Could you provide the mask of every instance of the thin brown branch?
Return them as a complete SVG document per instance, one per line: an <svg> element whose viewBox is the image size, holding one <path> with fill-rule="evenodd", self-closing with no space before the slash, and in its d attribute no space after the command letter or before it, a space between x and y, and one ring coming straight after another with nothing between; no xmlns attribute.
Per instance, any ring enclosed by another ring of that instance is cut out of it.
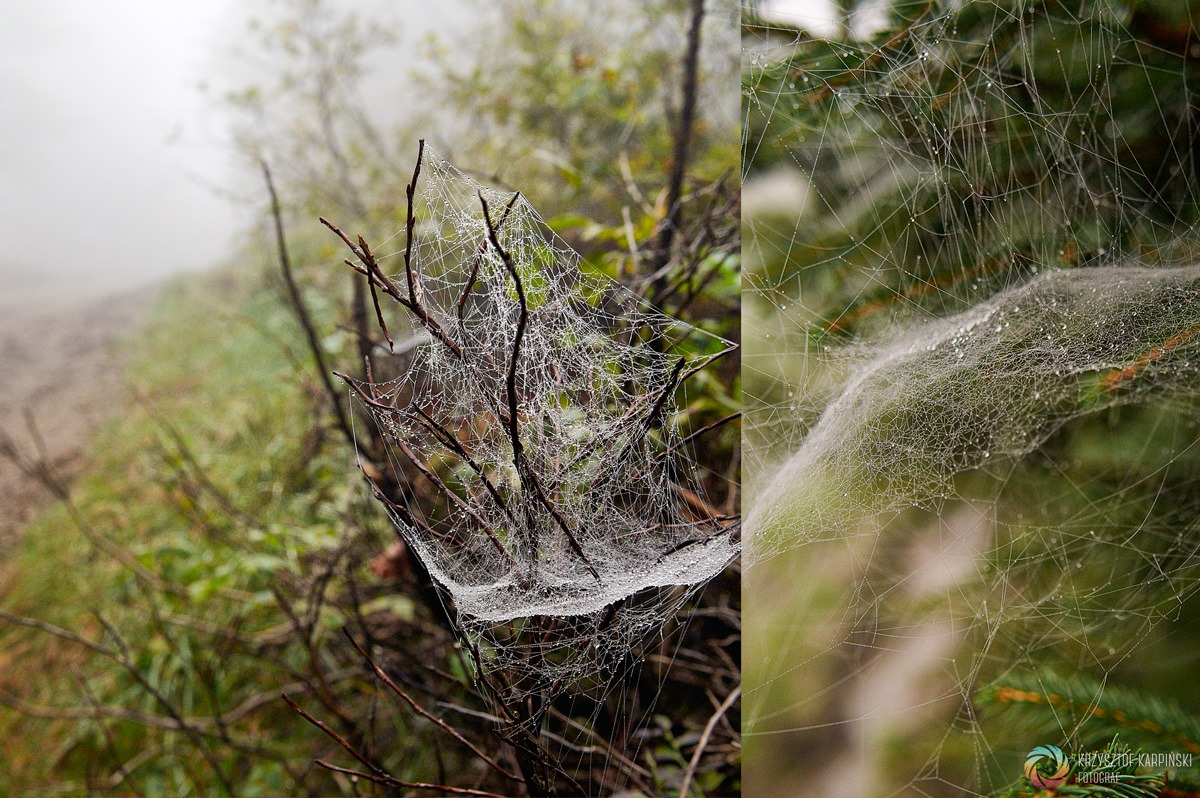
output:
<svg viewBox="0 0 1200 798"><path fill-rule="evenodd" d="M97 653L110 658L117 658L118 652L96 641L91 640L75 633L57 626L35 619L17 615L0 609L0 619L29 628L33 628L64 640L81 645Z"/></svg>
<svg viewBox="0 0 1200 798"><path fill-rule="evenodd" d="M365 779L374 783L394 787L435 791L457 795L477 796L481 798L506 798L497 794L470 788L462 788L445 785L402 781L387 775L375 775L338 766L320 759L315 759L316 764L330 771Z"/></svg>
<svg viewBox="0 0 1200 798"><path fill-rule="evenodd" d="M487 476L485 471L469 454L462 443L448 430L419 407L414 406L415 413L405 412L403 415L424 425L446 446L464 461L478 477L489 494L500 508L510 519L515 520L511 512L496 486Z"/></svg>
<svg viewBox="0 0 1200 798"><path fill-rule="evenodd" d="M479 269L482 263L482 258L487 249L488 241L481 243L476 256L473 260L472 268L457 304L457 315L461 329L465 324L464 317L466 303L477 279ZM504 212L496 225L497 231L501 228L508 217L511 210L520 196L520 192L515 192L505 207Z"/></svg>
<svg viewBox="0 0 1200 798"><path fill-rule="evenodd" d="M418 287L412 262L412 250L414 238L415 221L414 206L414 196L421 169L425 143L424 139L420 139L417 159L412 177L406 188L406 241L404 255L405 274L409 293L409 298L414 306L418 306L420 302L418 296Z"/></svg>
<svg viewBox="0 0 1200 798"><path fill-rule="evenodd" d="M384 770L375 765L339 734L326 724L308 713L285 693L281 693L283 699L289 706L311 724L315 726L336 742L356 759L379 777L391 778Z"/></svg>
<svg viewBox="0 0 1200 798"><path fill-rule="evenodd" d="M396 408L382 402L363 391L357 380L339 371L333 371L334 375L345 382L355 393L361 401L376 409L386 413L391 414L396 412Z"/></svg>
<svg viewBox="0 0 1200 798"><path fill-rule="evenodd" d="M108 655L125 669L144 690L154 698L175 723L178 730L183 732L201 753L228 794L233 794L233 786L217 758L201 733L190 724L182 713L168 697L147 678L130 653L127 643L114 626L98 612L94 611L93 615L106 630L117 646L117 651Z"/></svg>
<svg viewBox="0 0 1200 798"><path fill-rule="evenodd" d="M104 721L102 713L98 713L98 717L101 721L99 725L105 740L105 747L110 756L115 767L114 771L109 777L110 782L114 780L118 783L126 781L130 774L124 758L120 755L115 737L109 723ZM76 668L72 667L72 673L79 685L90 706L95 710L102 706L87 680ZM136 796L142 796L143 792L131 783L130 788Z"/></svg>
<svg viewBox="0 0 1200 798"><path fill-rule="evenodd" d="M193 731L206 736L221 740L234 749L249 754L287 761L285 757L267 747L235 738L225 738L216 730L214 719L187 718L185 729L172 717L135 711L125 707L106 705L90 700L89 708L51 706L31 704L13 695L0 691L0 704L26 716L46 720L77 721L91 719L106 719L136 724L140 726L174 732ZM277 696L272 692L272 700Z"/></svg>
<svg viewBox="0 0 1200 798"><path fill-rule="evenodd" d="M380 668L371 657L344 627L343 632L380 680L410 706L413 711L432 722L467 747L491 767L505 776L522 783L523 779L505 768L463 736L459 731L426 710L413 699Z"/></svg>
<svg viewBox="0 0 1200 798"><path fill-rule="evenodd" d="M290 259L286 245L281 208L268 164L263 159L261 167L270 196L281 269L293 309L304 331L322 383L340 429L351 447L355 445L353 432L339 395L332 382L326 362L324 352L312 319L294 278Z"/></svg>
<svg viewBox="0 0 1200 798"><path fill-rule="evenodd" d="M48 464L50 461L44 439L40 432L33 414L29 408L25 407L22 411L26 426L35 448L39 462Z"/></svg>
<svg viewBox="0 0 1200 798"><path fill-rule="evenodd" d="M532 471L526 460L519 429L519 402L516 385L516 374L522 342L528 320L528 305L520 275L510 254L500 244L496 230L491 218L487 201L479 191L478 196L480 201L490 244L494 248L514 282L519 304L517 326L514 334L505 381L506 389L507 417L505 425L510 442L513 462L524 491L531 490ZM524 526L525 533L528 537L526 549L533 569L537 569L538 553L538 525L530 504L525 501L524 506L526 522ZM573 545L578 549L578 543L573 540Z"/></svg>
<svg viewBox="0 0 1200 798"><path fill-rule="evenodd" d="M585 565L594 578L599 582L601 578L597 570L584 551L579 541L558 508L549 500L535 474L526 466L526 472L527 480L533 489L538 500L551 515L556 524L565 535L573 551ZM523 457L521 462L525 462Z"/></svg>
<svg viewBox="0 0 1200 798"><path fill-rule="evenodd" d="M376 315L377 322L381 329L388 343L390 352L394 353L394 342L387 328L380 304L376 285L374 281L368 280L372 302Z"/></svg>
<svg viewBox="0 0 1200 798"><path fill-rule="evenodd" d="M662 390L642 422L643 435L647 433L659 417L665 405L681 382L681 375L685 362L684 358L680 358L673 369L667 384Z"/></svg>
<svg viewBox="0 0 1200 798"><path fill-rule="evenodd" d="M681 377L685 363L685 359L681 358L676 363L667 384L660 390L645 416L638 424L634 433L630 435L617 458L618 462L625 459L635 445L646 437L661 413L663 408L678 386L687 377ZM606 475L592 484L592 490L602 485L612 477L609 471ZM629 412L624 415L629 416Z"/></svg>
<svg viewBox="0 0 1200 798"><path fill-rule="evenodd" d="M680 384L684 383L698 372L717 360L740 350L740 344L731 342L725 349L707 356L699 360L695 365L683 372L679 380Z"/></svg>
<svg viewBox="0 0 1200 798"><path fill-rule="evenodd" d="M665 458L679 448L686 446L694 440L710 431L730 422L741 418L742 414L740 411L724 417L705 426L688 435L688 436L670 446L658 455L659 459Z"/></svg>
<svg viewBox="0 0 1200 798"><path fill-rule="evenodd" d="M417 299L405 295L381 269L363 239L359 237L358 244L351 240L349 236L336 225L321 216L318 221L338 236L361 262L361 266L349 260L344 261L354 270L365 276L379 288L412 313L420 324L435 338L443 343L458 359L463 360L464 356L461 345L450 336L439 323L426 309L421 301L422 297L416 290L417 284L414 277L414 294Z"/></svg>
<svg viewBox="0 0 1200 798"><path fill-rule="evenodd" d="M614 747L611 740L600 734L595 730L556 708L551 707L550 714L568 726L580 732L593 740L609 761L628 776L639 781L653 783L653 775L649 770Z"/></svg>
<svg viewBox="0 0 1200 798"><path fill-rule="evenodd" d="M659 272L670 261L672 244L680 225L682 213L681 201L682 189L692 138L698 89L698 68L702 23L704 15L704 0L692 0L687 44L683 64L682 103L678 125L675 133L671 172L668 181L666 201L666 213L659 225L654 248L657 256L650 271ZM652 286L652 297L661 292L666 284L666 274L661 274L656 277Z"/></svg>
<svg viewBox="0 0 1200 798"><path fill-rule="evenodd" d="M692 757L684 774L679 793L680 798L687 798L694 777L701 757L717 724L733 704L737 701L741 694L741 688L739 684L725 699L709 719L702 733Z"/></svg>
<svg viewBox="0 0 1200 798"><path fill-rule="evenodd" d="M1122 368L1113 370L1108 373L1102 383L1105 388L1111 392L1116 391L1124 382L1134 379L1140 371L1158 361L1174 350L1185 344L1200 335L1200 325L1194 325L1172 335L1143 353L1137 358Z"/></svg>
<svg viewBox="0 0 1200 798"><path fill-rule="evenodd" d="M682 486L677 483L672 482L671 487L684 501L691 508L704 516L717 521L733 520L714 507L693 491Z"/></svg>
<svg viewBox="0 0 1200 798"><path fill-rule="evenodd" d="M114 790L122 784L127 778L131 777L135 770L163 753L163 748L159 746L148 746L124 762L124 775L120 772L114 773L108 781L108 787Z"/></svg>
<svg viewBox="0 0 1200 798"><path fill-rule="evenodd" d="M409 447L397 439L394 443L419 472L429 480L439 491L475 520L498 552L504 555L514 569L519 571L519 566L513 556L499 539L486 520L481 517L472 506L456 493ZM410 518L415 518L414 514L406 512Z"/></svg>
<svg viewBox="0 0 1200 798"><path fill-rule="evenodd" d="M514 335L506 378L506 388L508 404L508 430L513 451L514 463L519 468L517 461L523 452L523 448L519 434L519 405L516 387L516 374L521 347L528 320L528 305L521 278L512 257L499 243L496 228L492 222L486 200L480 191L479 196L490 242L502 261L514 282L519 304L519 311L516 330Z"/></svg>
<svg viewBox="0 0 1200 798"><path fill-rule="evenodd" d="M546 495L525 456L519 430L519 403L516 384L516 375L521 346L528 322L529 312L528 303L521 278L510 253L502 247L498 239L497 230L491 218L487 201L479 191L479 197L490 243L501 259L514 282L519 304L519 311L516 330L514 335L506 378L506 391L508 407L508 431L513 452L513 460L518 476L526 490L532 489L539 501L549 513L566 537L572 550L584 563L592 575L599 581L599 573L585 553L578 539L562 515ZM536 524L530 515L528 526L531 533L536 535ZM537 541L535 537L531 542L531 556L536 558ZM515 195L510 201L510 206L517 199Z"/></svg>

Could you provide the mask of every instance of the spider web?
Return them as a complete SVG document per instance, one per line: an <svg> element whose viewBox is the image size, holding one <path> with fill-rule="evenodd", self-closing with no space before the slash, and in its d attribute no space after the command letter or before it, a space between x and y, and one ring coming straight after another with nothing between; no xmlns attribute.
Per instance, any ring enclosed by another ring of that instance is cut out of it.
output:
<svg viewBox="0 0 1200 798"><path fill-rule="evenodd" d="M1194 629L1199 520L1200 269L1197 256L1198 55L1195 31L1183 4L979 2L963 4L900 3L877 9L878 29L825 40L787 26L750 26L745 56L745 366L747 401L746 677L747 791L765 795L991 795L1020 777L1020 758L1038 743L1070 746L1087 738L1087 720L1064 715L1053 729L1022 729L1018 716L979 710L979 692L1013 678L1045 674L1122 685L1196 706Z"/></svg>
<svg viewBox="0 0 1200 798"><path fill-rule="evenodd" d="M594 272L544 223L523 196L480 185L426 148L414 200L416 223L412 235L413 289L427 318L417 345L395 378L358 386L362 402L391 444L394 467L412 494L406 504L384 501L401 536L451 598L461 626L480 643L479 666L527 675L530 685L569 684L608 672L739 554L738 524L708 505L682 408L688 377L730 350L729 342L649 309L632 292ZM390 279L404 289L410 276L402 270Z"/></svg>

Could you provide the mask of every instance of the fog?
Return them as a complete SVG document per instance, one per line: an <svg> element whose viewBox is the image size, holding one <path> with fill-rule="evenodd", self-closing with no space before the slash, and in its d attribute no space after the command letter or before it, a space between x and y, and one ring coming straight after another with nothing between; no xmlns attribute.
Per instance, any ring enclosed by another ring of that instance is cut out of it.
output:
<svg viewBox="0 0 1200 798"><path fill-rule="evenodd" d="M158 281L173 273L207 267L228 257L250 210L219 195L242 179L227 143L227 120L219 99L224 88L238 84L238 62L232 54L248 23L247 4L219 0L200 3L165 3L160 0L123 0L117 3L96 3L91 0L6 0L0 7L0 142L0 313L100 295ZM462 14L462 2L441 3L432 11L411 0L390 6L399 17L404 38L412 41Z"/></svg>
<svg viewBox="0 0 1200 798"><path fill-rule="evenodd" d="M206 126L205 100L195 87L212 55L227 3L165 4L150 0L105 4L76 0L51 3L11 0L0 9L0 96L4 96L3 146L0 150L0 308L47 302L52 296L100 293L160 278L170 272L208 264L228 248L235 210L201 184L201 180L221 181L230 161Z"/></svg>

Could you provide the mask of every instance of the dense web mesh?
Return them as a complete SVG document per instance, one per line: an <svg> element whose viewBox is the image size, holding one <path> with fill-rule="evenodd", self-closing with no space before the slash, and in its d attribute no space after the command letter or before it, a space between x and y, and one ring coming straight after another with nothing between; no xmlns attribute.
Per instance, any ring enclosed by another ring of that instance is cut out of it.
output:
<svg viewBox="0 0 1200 798"><path fill-rule="evenodd" d="M836 399L830 402L799 448L762 491L767 497L746 520L757 533L748 543L747 558L751 563L811 537L828 536L871 515L950 498L956 473L981 468L990 458L1023 455L1035 450L1068 421L1113 405L1197 394L1200 385L1200 268L1097 267L1076 271L1048 271L1019 286L1001 292L971 310L911 328L870 349L871 360L855 367ZM861 493L852 503L843 503L849 485Z"/></svg>
<svg viewBox="0 0 1200 798"><path fill-rule="evenodd" d="M522 196L481 186L426 149L417 186L410 257L420 336L401 376L358 387L360 397L391 444L397 474L411 474L409 503L386 502L400 534L451 598L463 624L488 642L487 665L528 668L542 678L577 677L622 656L736 557L737 524L708 507L679 405L691 375L730 348L726 341L647 309L631 292L591 271L578 254L552 233ZM407 296L409 274L402 270L389 278Z"/></svg>
<svg viewBox="0 0 1200 798"><path fill-rule="evenodd" d="M1099 706L1113 684L1195 707L1197 554L1200 543L1200 273L1197 229L1200 48L1186 4L977 2L963 4L901 3L859 14L846 37L824 40L783 25L750 26L746 46L746 387L748 398L746 608L747 791L815 795L990 794L1019 780L1021 759L1035 744L1094 745L1095 716L1065 710L1051 725L1022 724L1022 710L982 708L980 697L1008 684L1069 680Z"/></svg>

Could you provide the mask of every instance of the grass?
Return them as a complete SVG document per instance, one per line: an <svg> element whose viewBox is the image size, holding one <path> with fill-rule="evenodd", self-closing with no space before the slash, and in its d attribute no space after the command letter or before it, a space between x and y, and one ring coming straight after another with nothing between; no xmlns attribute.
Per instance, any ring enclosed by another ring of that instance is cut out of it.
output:
<svg viewBox="0 0 1200 798"><path fill-rule="evenodd" d="M365 512L346 446L332 439L317 418L318 397L310 383L311 370L297 372L298 330L263 275L225 270L167 285L144 328L130 338L129 401L99 433L83 474L72 490L73 501L94 529L173 588L157 592L128 567L90 545L64 506L53 507L30 526L0 575L0 607L98 639L103 631L97 613L112 623L129 644L138 670L184 714L200 719L283 687L315 668L335 673L341 664L324 648L346 621L334 602L307 602L304 595L314 565L351 540L375 539L382 528ZM120 763L139 762L139 750L151 753L133 772L137 789L147 795L219 792L221 777L185 735L128 722L33 718L0 707L0 756L7 765L0 796L50 791L73 794L104 787ZM169 712L129 672L78 645L5 623L0 626L0 689L42 709L88 708L95 701L163 719ZM338 787L324 776L306 775L316 733L276 700L241 720L229 737L264 750L252 755L226 743L215 729L209 739L217 765L239 794L276 794L293 786L295 776L331 791ZM276 594L285 594L296 610L316 612L310 641L295 640ZM369 586L373 579L360 561L349 566ZM402 611L403 597L394 597L385 607ZM221 650L222 635L240 640Z"/></svg>

